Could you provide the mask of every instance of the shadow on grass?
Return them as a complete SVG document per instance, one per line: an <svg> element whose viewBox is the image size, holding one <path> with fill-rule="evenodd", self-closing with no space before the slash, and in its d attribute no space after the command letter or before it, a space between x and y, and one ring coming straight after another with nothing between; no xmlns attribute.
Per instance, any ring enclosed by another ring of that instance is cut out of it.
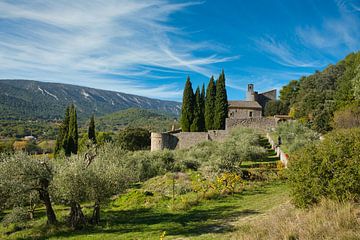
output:
<svg viewBox="0 0 360 240"><path fill-rule="evenodd" d="M38 239L47 239L53 237L81 237L81 235L114 233L121 234L137 232L142 233L146 232L150 233L166 231L168 235L194 236L209 233L222 233L229 232L234 230L232 226L227 223L235 218L258 214L259 212L250 209L240 210L234 210L234 206L226 206L220 206L207 209L196 209L180 213L160 212L145 208L130 210L121 210L123 211L109 210L103 213L103 218L100 226L93 227L89 227L79 231L61 230L61 226L50 233L46 233L48 230L45 225L39 230L44 233L44 237L36 238L31 237L23 238L18 238L23 240ZM110 227L106 225L110 222Z"/></svg>

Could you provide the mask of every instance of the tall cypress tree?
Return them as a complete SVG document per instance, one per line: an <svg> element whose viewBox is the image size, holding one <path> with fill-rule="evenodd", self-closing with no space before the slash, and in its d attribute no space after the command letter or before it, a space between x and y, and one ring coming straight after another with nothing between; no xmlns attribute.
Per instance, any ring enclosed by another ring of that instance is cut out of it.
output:
<svg viewBox="0 0 360 240"><path fill-rule="evenodd" d="M204 131L206 130L205 127L205 87L203 83L200 96L199 104L200 110L200 123L199 121L200 127L200 131Z"/></svg>
<svg viewBox="0 0 360 240"><path fill-rule="evenodd" d="M225 122L228 115L228 105L226 89L225 82L225 76L224 71L223 69L216 83L216 88L215 109L215 118L214 125L215 129L225 129Z"/></svg>
<svg viewBox="0 0 360 240"><path fill-rule="evenodd" d="M68 144L67 143L68 134L70 117L70 107L68 106L65 111L65 114L64 119L60 126L58 135L55 148L55 155L57 155L61 150L65 150L66 149Z"/></svg>
<svg viewBox="0 0 360 240"><path fill-rule="evenodd" d="M88 131L88 136L89 140L91 140L95 145L97 141L96 140L95 125L94 115L93 114L90 120Z"/></svg>
<svg viewBox="0 0 360 240"><path fill-rule="evenodd" d="M68 148L65 149L65 154L67 155L71 155L71 153L76 154L77 154L78 148L78 133L77 116L75 106L72 104L70 108L70 120L69 124L68 143Z"/></svg>
<svg viewBox="0 0 360 240"><path fill-rule="evenodd" d="M181 119L181 127L183 132L188 132L190 131L190 127L193 121L194 117L194 95L191 82L189 77L188 75L183 94L182 108Z"/></svg>
<svg viewBox="0 0 360 240"><path fill-rule="evenodd" d="M201 128L201 96L199 87L197 87L195 95L194 110L194 119L190 127L190 131L193 132L197 132L202 131Z"/></svg>
<svg viewBox="0 0 360 240"><path fill-rule="evenodd" d="M206 90L205 107L205 114L204 112L205 118L205 128L206 130L210 130L215 129L214 126L215 105L216 92L216 88L214 80L214 79L213 75L210 79L209 83Z"/></svg>

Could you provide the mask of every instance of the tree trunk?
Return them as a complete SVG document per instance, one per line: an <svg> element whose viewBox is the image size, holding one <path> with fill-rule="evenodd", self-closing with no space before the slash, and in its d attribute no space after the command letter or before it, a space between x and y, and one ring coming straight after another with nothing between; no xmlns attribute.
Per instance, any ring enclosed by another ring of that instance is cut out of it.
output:
<svg viewBox="0 0 360 240"><path fill-rule="evenodd" d="M57 221L55 213L52 207L52 202L51 204L50 196L48 190L48 184L49 184L48 180L42 179L41 181L42 189L40 190L38 190L40 200L43 202L46 208L47 221L47 225L48 224L52 225L57 223Z"/></svg>
<svg viewBox="0 0 360 240"><path fill-rule="evenodd" d="M98 201L96 201L93 209L93 215L92 213L91 223L93 224L98 225L100 221L100 202Z"/></svg>
<svg viewBox="0 0 360 240"><path fill-rule="evenodd" d="M80 229L86 224L86 220L81 208L80 204L75 202L73 202L69 205L71 206L70 213L69 222L71 227L75 229Z"/></svg>

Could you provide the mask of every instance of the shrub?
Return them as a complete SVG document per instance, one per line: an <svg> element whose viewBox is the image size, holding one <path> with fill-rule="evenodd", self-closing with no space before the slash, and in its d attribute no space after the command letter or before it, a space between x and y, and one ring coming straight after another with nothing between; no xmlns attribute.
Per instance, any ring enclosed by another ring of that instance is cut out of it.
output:
<svg viewBox="0 0 360 240"><path fill-rule="evenodd" d="M25 222L29 220L29 214L26 208L16 207L15 207L12 211L3 217L2 223L4 226L8 226L11 224L20 224Z"/></svg>
<svg viewBox="0 0 360 240"><path fill-rule="evenodd" d="M334 199L342 201L347 199L360 200L360 128L356 129L351 129L338 130L326 135L322 142L311 144L293 154L290 159L289 174L289 178L292 186L293 200L297 206L304 207L317 202L323 197Z"/></svg>
<svg viewBox="0 0 360 240"><path fill-rule="evenodd" d="M304 124L300 122L296 121L291 121L293 122L288 122L280 123L277 127L275 131L276 135L281 137L282 141L282 143L289 152L293 152L301 148L307 144L307 143L319 140L320 134L309 128Z"/></svg>
<svg viewBox="0 0 360 240"><path fill-rule="evenodd" d="M335 112L334 115L333 124L334 128L351 128L360 127L360 104L358 103L359 104L355 104L347 106Z"/></svg>
<svg viewBox="0 0 360 240"><path fill-rule="evenodd" d="M150 148L151 141L150 138L150 133L148 130L139 128L126 128L128 129L121 130L118 136L117 141L120 146L121 147L126 150L132 151L148 149Z"/></svg>

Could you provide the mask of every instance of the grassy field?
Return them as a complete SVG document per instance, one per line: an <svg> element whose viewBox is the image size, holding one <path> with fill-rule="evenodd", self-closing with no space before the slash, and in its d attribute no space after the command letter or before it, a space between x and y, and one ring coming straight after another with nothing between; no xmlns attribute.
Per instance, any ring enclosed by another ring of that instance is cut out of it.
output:
<svg viewBox="0 0 360 240"><path fill-rule="evenodd" d="M73 231L62 225L50 229L45 226L45 219L43 209L38 209L36 213L37 220L32 221L24 229L11 233L9 232L17 230L10 227L0 229L2 239L119 239L159 239L161 234L165 231L166 235L165 239L220 239L224 233L230 232L235 230L234 225L237 221L256 217L267 212L274 207L289 201L288 188L286 184L280 181L270 183L257 185L238 194L203 201L187 210L174 210L171 206L172 202L171 199L160 204L156 207L147 207L146 203L157 196L152 196L144 197L133 202L129 201L127 205L120 206L117 204L126 202L127 194L132 194L131 198L137 198L131 191L115 201L107 208L103 212L101 225L97 227L90 227L86 229L78 231ZM56 212L63 219L68 212L68 209L57 205Z"/></svg>

